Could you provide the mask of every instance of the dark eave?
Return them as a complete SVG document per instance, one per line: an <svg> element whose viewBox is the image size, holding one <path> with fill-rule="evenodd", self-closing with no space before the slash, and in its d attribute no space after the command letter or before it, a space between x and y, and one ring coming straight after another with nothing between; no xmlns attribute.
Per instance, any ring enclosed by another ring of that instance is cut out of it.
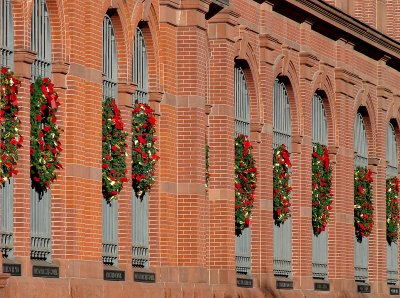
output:
<svg viewBox="0 0 400 298"><path fill-rule="evenodd" d="M334 40L342 38L353 43L356 50L376 60L384 58L389 59L388 64L400 71L400 43L375 29L365 24L336 8L320 0L268 0L273 6L274 11L283 15L300 23L307 21L312 23L312 29Z"/></svg>

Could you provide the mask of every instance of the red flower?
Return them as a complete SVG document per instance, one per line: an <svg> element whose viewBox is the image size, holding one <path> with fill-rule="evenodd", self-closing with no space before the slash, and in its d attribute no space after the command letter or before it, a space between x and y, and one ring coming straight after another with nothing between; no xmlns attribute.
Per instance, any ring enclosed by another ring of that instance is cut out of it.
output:
<svg viewBox="0 0 400 298"><path fill-rule="evenodd" d="M109 168L109 165L107 164L102 164L102 168L105 169Z"/></svg>
<svg viewBox="0 0 400 298"><path fill-rule="evenodd" d="M51 128L50 126L44 126L43 130L46 132L49 132Z"/></svg>
<svg viewBox="0 0 400 298"><path fill-rule="evenodd" d="M113 152L114 150L114 152L118 150L118 148L114 145L113 144L111 148Z"/></svg>
<svg viewBox="0 0 400 298"><path fill-rule="evenodd" d="M125 177L124 177L120 179L120 182L128 182L128 179Z"/></svg>
<svg viewBox="0 0 400 298"><path fill-rule="evenodd" d="M36 114L36 117L35 117L37 121L42 121L43 118L42 118L40 114Z"/></svg>
<svg viewBox="0 0 400 298"><path fill-rule="evenodd" d="M4 66L1 70L1 71L2 74L6 74L8 71L9 70L5 67Z"/></svg>
<svg viewBox="0 0 400 298"><path fill-rule="evenodd" d="M151 116L147 118L147 120L153 127L155 125L156 121L157 120L153 117Z"/></svg>

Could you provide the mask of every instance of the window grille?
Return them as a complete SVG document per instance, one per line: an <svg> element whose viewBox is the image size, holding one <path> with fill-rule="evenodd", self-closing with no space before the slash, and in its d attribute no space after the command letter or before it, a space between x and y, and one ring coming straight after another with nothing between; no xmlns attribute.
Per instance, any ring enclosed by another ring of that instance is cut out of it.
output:
<svg viewBox="0 0 400 298"><path fill-rule="evenodd" d="M132 231L133 235L132 250L132 266L140 268L148 268L149 264L149 236L148 223L149 193L145 194L142 199L136 197L134 191L132 191L133 209L133 220ZM149 86L148 81L148 66L147 53L145 41L143 34L140 28L137 28L135 33L133 57L133 80L137 87L132 101L140 103L148 103Z"/></svg>
<svg viewBox="0 0 400 298"><path fill-rule="evenodd" d="M354 127L354 142L355 156L354 165L355 167L359 166L366 167L368 166L368 147L367 143L366 130L364 122L363 117L359 111L356 116ZM363 237L360 243L354 234L354 245L355 253L354 257L355 263L355 280L359 282L367 282L368 278L368 238Z"/></svg>
<svg viewBox="0 0 400 298"><path fill-rule="evenodd" d="M236 136L240 134L250 136L250 102L246 80L243 70L240 66L236 65L234 69L234 89L235 111L235 134ZM236 272L242 274L249 275L251 270L251 229L250 227L243 230L241 235L235 237Z"/></svg>
<svg viewBox="0 0 400 298"><path fill-rule="evenodd" d="M34 52L36 52L37 56L32 65L32 81L39 77L51 77L51 37L50 24L46 2L45 0L34 0L34 3L32 13L32 20L31 43L31 47Z"/></svg>
<svg viewBox="0 0 400 298"><path fill-rule="evenodd" d="M117 98L117 54L114 30L110 17L106 14L103 21L103 44L102 48L103 68L103 91L102 89L103 100L109 97ZM103 199L102 208L102 248L103 264L113 266L118 266L118 201L112 201L107 203L105 199Z"/></svg>
<svg viewBox="0 0 400 298"><path fill-rule="evenodd" d="M328 275L328 231L321 232L317 237L313 233L312 244L312 270L313 278L318 279L327 279ZM322 97L318 94L314 94L312 102L312 139L313 145L317 144L328 145L328 138L327 123L325 111Z"/></svg>
<svg viewBox="0 0 400 298"><path fill-rule="evenodd" d="M11 0L1 0L0 7L0 27L1 25L0 32L0 67L7 67L13 70L14 50L14 39L12 9Z"/></svg>
<svg viewBox="0 0 400 298"><path fill-rule="evenodd" d="M13 259L13 178L10 178L2 187L0 193L2 206L1 207L1 249L3 258ZM11 0L1 0L0 5L0 68L7 67L13 70L13 65L14 39L12 9Z"/></svg>
<svg viewBox="0 0 400 298"><path fill-rule="evenodd" d="M276 78L273 89L273 148L275 149L284 143L290 153L291 151L291 124L289 100L286 88L284 82ZM292 221L290 217L286 222L278 226L279 225L274 224L274 249L273 268L275 276L287 277L291 277L292 269L292 237L291 233L292 229Z"/></svg>
<svg viewBox="0 0 400 298"><path fill-rule="evenodd" d="M395 130L393 124L389 123L387 128L386 149L386 159L387 161L386 178L398 177L398 160L397 143ZM387 250L387 284L397 284L398 280L398 243L390 243L386 242Z"/></svg>
<svg viewBox="0 0 400 298"><path fill-rule="evenodd" d="M51 262L51 190L40 193L35 189L31 187L31 259L40 260ZM51 77L51 39L50 24L46 2L45 0L34 0L33 4L32 15L31 48L36 54L36 58L32 65L32 83L39 77Z"/></svg>

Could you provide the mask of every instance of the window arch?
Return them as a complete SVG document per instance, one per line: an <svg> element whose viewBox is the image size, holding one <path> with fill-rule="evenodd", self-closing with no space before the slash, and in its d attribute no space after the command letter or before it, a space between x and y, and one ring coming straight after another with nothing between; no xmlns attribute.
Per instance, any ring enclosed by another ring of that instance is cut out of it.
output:
<svg viewBox="0 0 400 298"><path fill-rule="evenodd" d="M31 259L38 260L44 260L51 263L51 190L40 193L33 187L31 187ZM39 77L51 77L51 40L50 23L46 1L44 0L34 0L32 10L31 48L36 54L36 58L32 65L32 83Z"/></svg>
<svg viewBox="0 0 400 298"><path fill-rule="evenodd" d="M104 100L110 97L117 99L118 92L117 77L117 55L115 33L113 25L109 16L105 15L103 20L102 41L102 51L103 87L102 92L103 100ZM102 254L103 262L105 265L118 266L118 203L116 200L109 202L107 202L104 198L102 201Z"/></svg>
<svg viewBox="0 0 400 298"><path fill-rule="evenodd" d="M318 279L327 279L328 275L328 238L327 231L323 231L316 237L313 232L312 245L312 270L313 278ZM312 141L313 145L319 144L327 146L328 144L328 132L326 114L322 96L316 93L312 99Z"/></svg>
<svg viewBox="0 0 400 298"><path fill-rule="evenodd" d="M354 148L355 154L354 163L354 167L368 167L368 147L366 129L363 116L362 116L361 112L357 112L354 124ZM354 250L355 276L355 280L359 282L367 282L368 278L368 238L363 237L361 242L358 241L356 235L354 235Z"/></svg>
<svg viewBox="0 0 400 298"><path fill-rule="evenodd" d="M115 34L114 28L110 18L107 14L103 20L103 31L102 62L103 76L104 74L103 83L103 100L109 97L117 98L117 54Z"/></svg>
<svg viewBox="0 0 400 298"><path fill-rule="evenodd" d="M14 52L14 31L13 24L12 9L11 0L1 0L0 7L0 27L1 25L0 32L0 67L7 67L11 69L13 68Z"/></svg>
<svg viewBox="0 0 400 298"><path fill-rule="evenodd" d="M149 264L149 238L148 220L149 209L149 196L147 192L142 199L136 198L134 191L132 191L133 208L132 212L133 216L132 233L132 266L140 268L148 268ZM144 35L141 29L137 28L135 33L133 57L133 80L137 87L132 101L140 103L148 103L149 98L148 67L147 53Z"/></svg>
<svg viewBox="0 0 400 298"><path fill-rule="evenodd" d="M387 160L386 177L387 179L398 176L398 151L396 133L394 125L390 121L387 127L386 144L386 162ZM398 243L390 243L386 242L387 250L387 258L386 262L387 268L387 284L397 284L398 280Z"/></svg>
<svg viewBox="0 0 400 298"><path fill-rule="evenodd" d="M235 136L241 134L250 137L250 102L248 89L245 75L242 67L236 64L234 68L234 95L235 117ZM251 266L251 229L250 227L243 230L241 235L235 237L236 272L242 274L250 274Z"/></svg>
<svg viewBox="0 0 400 298"><path fill-rule="evenodd" d="M276 78L273 88L273 148L274 150L282 144L286 145L288 151L291 152L291 120L289 99L286 87L284 81L280 78ZM292 223L290 217L284 224L278 225L274 224L274 250L273 265L274 275L277 276L290 277L292 272Z"/></svg>
<svg viewBox="0 0 400 298"><path fill-rule="evenodd" d="M51 36L50 23L47 6L45 0L34 0L32 12L32 20L31 43L31 48L37 55L32 65L32 78L33 82L37 77L42 77L42 78L51 76Z"/></svg>

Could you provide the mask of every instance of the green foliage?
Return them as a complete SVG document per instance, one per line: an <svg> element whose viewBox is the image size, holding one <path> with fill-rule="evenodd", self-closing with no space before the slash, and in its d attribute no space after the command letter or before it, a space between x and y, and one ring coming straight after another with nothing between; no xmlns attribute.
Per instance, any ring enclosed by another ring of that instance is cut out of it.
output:
<svg viewBox="0 0 400 298"><path fill-rule="evenodd" d="M359 242L361 242L363 237L368 237L372 231L373 225L374 224L373 217L373 211L374 209L372 201L372 182L373 182L371 170L364 167L356 167L354 174L354 218L355 234Z"/></svg>
<svg viewBox="0 0 400 298"><path fill-rule="evenodd" d="M399 180L397 177L393 177L386 180L386 232L387 240L389 244L393 243L397 243L398 239L399 219L400 221L399 210L399 204L398 200L399 190Z"/></svg>
<svg viewBox="0 0 400 298"><path fill-rule="evenodd" d="M18 173L16 169L18 158L18 148L22 145L23 139L20 133L21 126L18 114L19 109L17 100L18 88L20 81L15 78L10 70L5 67L1 69L0 78L0 129L1 133L0 140L0 184L3 185L9 178Z"/></svg>
<svg viewBox="0 0 400 298"><path fill-rule="evenodd" d="M136 103L132 112L132 184L136 197L143 198L146 192L149 192L155 181L154 176L156 162L161 158L157 154L157 149L155 145L156 140L155 133L155 129L156 119L154 115L154 111L146 104Z"/></svg>
<svg viewBox="0 0 400 298"><path fill-rule="evenodd" d="M290 159L290 155L286 148L287 147L283 144L274 150L273 159L273 214L276 226L285 222L290 216L290 208L291 204L290 200L292 187L290 185L290 174L289 170L292 166Z"/></svg>
<svg viewBox="0 0 400 298"><path fill-rule="evenodd" d="M255 161L251 152L252 146L247 137L248 136L240 135L235 138L235 231L236 235L241 235L242 231L251 225L252 212L254 197L254 192L256 187L257 177L257 170L255 166Z"/></svg>
<svg viewBox="0 0 400 298"><path fill-rule="evenodd" d="M332 202L332 191L331 187L332 181L332 168L330 164L330 160L328 150L325 145L317 144L313 146L312 163L312 219L313 233L317 236L326 229L326 227L329 221L329 213L332 208L331 206Z"/></svg>
<svg viewBox="0 0 400 298"><path fill-rule="evenodd" d="M60 129L57 123L56 114L60 105L57 94L54 90L54 85L49 78L38 78L31 86L30 111L31 134L30 147L30 172L32 181L32 185L40 194L49 189L52 182L57 178L57 174L56 170L62 168L61 164L59 160L59 156L62 150L60 140Z"/></svg>

